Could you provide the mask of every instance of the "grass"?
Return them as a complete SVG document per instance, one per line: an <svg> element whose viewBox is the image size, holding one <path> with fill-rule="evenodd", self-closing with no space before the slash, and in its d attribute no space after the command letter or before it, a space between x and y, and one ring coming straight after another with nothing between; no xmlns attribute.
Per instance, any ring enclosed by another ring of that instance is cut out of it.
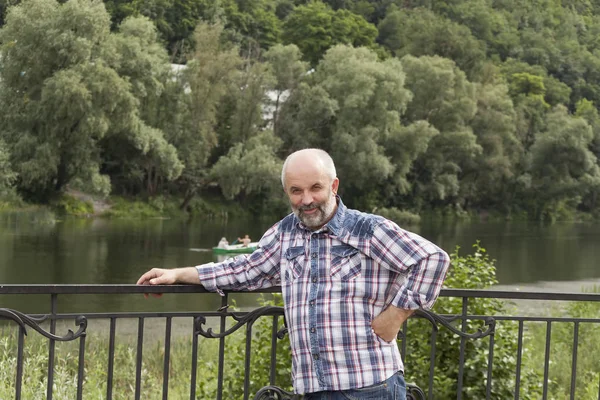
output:
<svg viewBox="0 0 600 400"><path fill-rule="evenodd" d="M47 385L49 340L30 329L25 337L22 388L22 399L37 399L46 398ZM108 332L89 334L85 339L85 352L83 392L83 399L106 399L109 355L109 343ZM185 328L184 332L173 330L170 351L168 397L174 399L189 398L190 392L192 353L192 337ZM134 398L136 387L137 345L135 335L119 335L117 330L115 347L112 398L116 400ZM76 399L78 370L79 340L71 342L55 342L53 398L59 400ZM164 356L164 338L145 336L144 341L141 374L141 396L146 400L162 400ZM223 398L230 399L243 399L244 366L242 361L245 353L245 329L241 329L226 339ZM216 399L218 370L218 340L199 337L196 382L196 399ZM18 329L11 324L10 328L5 327L0 334L0 399L14 398L17 362ZM253 351L251 383L253 390L268 384L269 357L257 357L258 353L270 347L253 339ZM270 340L270 328L259 330L267 333Z"/></svg>
<svg viewBox="0 0 600 400"><path fill-rule="evenodd" d="M600 373L600 323L579 323L577 355L576 398L584 400L597 400L599 395ZM552 394L548 399L570 399L572 359L574 339L574 323L553 322L551 326L551 336L548 392ZM529 329L529 341L525 344L528 348L528 356L531 361L531 365L537 365L541 372L544 366L547 328L547 323L531 323L527 325ZM592 302L572 302L567 305L566 309L556 309L552 311L552 315L559 317L588 318L597 318L600 314L600 304ZM593 292L600 292L599 288L595 288Z"/></svg>
<svg viewBox="0 0 600 400"><path fill-rule="evenodd" d="M22 398L28 399L46 398L48 361L48 340L33 332L26 339L24 350L24 373L22 383ZM83 385L83 399L101 399L106 397L107 389L108 355L108 340L97 336L86 337L85 361L84 365L85 377ZM53 399L76 399L79 347L79 341L63 343L56 342L53 393ZM171 361L169 369L169 398L184 398L189 395L190 389L191 359L191 339L179 338L171 343ZM129 343L117 343L114 356L113 399L131 399L135 392L136 356L136 347ZM141 391L145 399L162 399L164 350L161 342L157 342L144 348L141 375ZM13 398L15 393L17 338L15 332L0 338L0 398L4 399ZM211 342L199 348L200 359L214 359L216 348ZM199 364L199 370L204 369Z"/></svg>

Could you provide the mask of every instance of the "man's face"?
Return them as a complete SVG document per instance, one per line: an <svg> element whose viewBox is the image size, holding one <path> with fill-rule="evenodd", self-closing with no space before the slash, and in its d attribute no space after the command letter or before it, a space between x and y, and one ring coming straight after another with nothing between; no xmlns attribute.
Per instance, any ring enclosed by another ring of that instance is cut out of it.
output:
<svg viewBox="0 0 600 400"><path fill-rule="evenodd" d="M286 170L285 190L290 202L291 207L294 213L304 225L310 229L316 230L323 226L330 220L334 213L336 208L336 201L335 194L337 190L339 182L337 178L332 181L319 167L311 164L305 164L298 166L292 165Z"/></svg>

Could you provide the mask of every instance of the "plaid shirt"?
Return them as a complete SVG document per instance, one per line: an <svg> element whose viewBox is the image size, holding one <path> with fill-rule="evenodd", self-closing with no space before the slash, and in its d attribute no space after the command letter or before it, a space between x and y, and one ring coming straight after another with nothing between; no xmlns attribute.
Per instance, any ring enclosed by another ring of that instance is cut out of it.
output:
<svg viewBox="0 0 600 400"><path fill-rule="evenodd" d="M289 215L269 229L261 239L257 250L251 254L238 256L221 263L211 263L197 267L201 283L208 290L220 292L224 290L251 290L281 285L292 350L292 375L295 392L302 393L359 388L382 382L404 368L396 341L386 342L375 334L371 327L372 320L390 304L403 309L430 308L439 294L449 263L449 257L443 250L419 236L399 228L396 224L381 217L346 208L338 197L338 209L333 218L320 230L312 231L303 226L294 214Z"/></svg>

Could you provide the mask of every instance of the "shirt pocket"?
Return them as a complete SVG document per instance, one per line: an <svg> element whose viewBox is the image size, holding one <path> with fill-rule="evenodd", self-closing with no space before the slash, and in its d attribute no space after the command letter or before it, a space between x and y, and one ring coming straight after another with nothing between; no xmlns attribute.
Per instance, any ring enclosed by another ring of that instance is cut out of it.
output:
<svg viewBox="0 0 600 400"><path fill-rule="evenodd" d="M349 281L354 279L360 275L361 273L362 262L361 255L357 249L349 245L342 245L331 246L332 261L331 259L331 274L332 278L340 279L343 281Z"/></svg>
<svg viewBox="0 0 600 400"><path fill-rule="evenodd" d="M284 282L289 283L293 282L297 278L301 276L303 270L304 258L304 246L297 246L295 247L290 247L286 250L285 254L286 266L284 272Z"/></svg>

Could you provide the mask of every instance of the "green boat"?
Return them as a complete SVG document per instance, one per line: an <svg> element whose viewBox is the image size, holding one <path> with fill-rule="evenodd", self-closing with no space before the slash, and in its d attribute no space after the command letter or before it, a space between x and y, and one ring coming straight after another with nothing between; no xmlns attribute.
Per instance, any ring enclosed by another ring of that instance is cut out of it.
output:
<svg viewBox="0 0 600 400"><path fill-rule="evenodd" d="M225 247L213 247L212 249L214 254L238 254L251 253L258 248L258 242L250 242L247 247L242 244L238 244L228 245Z"/></svg>

